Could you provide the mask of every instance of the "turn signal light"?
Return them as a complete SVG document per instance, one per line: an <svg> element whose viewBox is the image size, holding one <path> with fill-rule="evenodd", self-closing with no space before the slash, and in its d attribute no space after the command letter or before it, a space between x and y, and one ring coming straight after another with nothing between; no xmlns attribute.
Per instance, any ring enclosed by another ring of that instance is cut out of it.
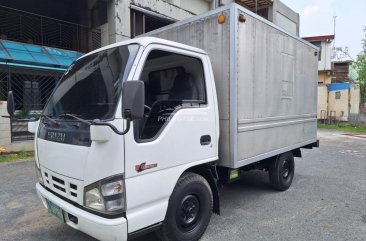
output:
<svg viewBox="0 0 366 241"><path fill-rule="evenodd" d="M224 23L226 19L225 15L222 15L222 14L218 16L218 22L219 24L223 24Z"/></svg>

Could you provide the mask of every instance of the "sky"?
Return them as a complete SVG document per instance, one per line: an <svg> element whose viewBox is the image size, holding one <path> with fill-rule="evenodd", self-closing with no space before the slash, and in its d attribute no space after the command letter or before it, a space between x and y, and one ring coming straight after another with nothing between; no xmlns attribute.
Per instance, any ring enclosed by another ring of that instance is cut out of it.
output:
<svg viewBox="0 0 366 241"><path fill-rule="evenodd" d="M300 14L300 36L304 37L326 35L332 35L334 32L334 21L333 16L337 16L336 21L336 36L335 43L336 47L348 47L350 56L355 59L362 50L361 40L365 38L365 34L362 30L362 26L366 26L366 0L280 0L285 4Z"/></svg>

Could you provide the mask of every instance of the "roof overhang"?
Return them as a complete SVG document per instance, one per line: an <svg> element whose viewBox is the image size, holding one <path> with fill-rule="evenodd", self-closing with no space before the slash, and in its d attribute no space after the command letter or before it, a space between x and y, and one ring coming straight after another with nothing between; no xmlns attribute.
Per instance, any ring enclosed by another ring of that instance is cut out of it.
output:
<svg viewBox="0 0 366 241"><path fill-rule="evenodd" d="M82 55L81 53L73 51L56 48L49 47L37 45L6 40L0 40L0 65L8 65L20 67L35 68L40 69L61 70L63 71L67 69L71 63Z"/></svg>
<svg viewBox="0 0 366 241"><path fill-rule="evenodd" d="M328 41L333 40L335 39L335 35L322 35L324 36L320 36L304 37L303 39L310 42L315 41Z"/></svg>

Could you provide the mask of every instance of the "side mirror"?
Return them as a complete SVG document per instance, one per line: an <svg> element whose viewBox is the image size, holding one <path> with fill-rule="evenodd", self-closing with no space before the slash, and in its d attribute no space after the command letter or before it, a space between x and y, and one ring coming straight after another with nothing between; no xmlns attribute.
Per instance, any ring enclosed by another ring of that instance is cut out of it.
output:
<svg viewBox="0 0 366 241"><path fill-rule="evenodd" d="M122 88L122 116L123 118L131 121L133 120L142 119L144 115L145 93L144 82L139 80L137 81L128 81L123 83Z"/></svg>
<svg viewBox="0 0 366 241"><path fill-rule="evenodd" d="M13 92L11 91L8 92L7 103L7 111L11 118L12 116L13 118L15 110L15 106Z"/></svg>

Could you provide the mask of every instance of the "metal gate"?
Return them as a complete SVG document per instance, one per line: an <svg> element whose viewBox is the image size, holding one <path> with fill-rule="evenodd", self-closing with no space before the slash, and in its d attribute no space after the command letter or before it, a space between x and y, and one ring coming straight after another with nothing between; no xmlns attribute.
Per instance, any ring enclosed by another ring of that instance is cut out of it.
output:
<svg viewBox="0 0 366 241"><path fill-rule="evenodd" d="M15 9L0 5L0 38L15 41L65 49L81 52L88 52L92 49L101 48L101 33L100 29L92 29L86 26L44 16Z"/></svg>
<svg viewBox="0 0 366 241"><path fill-rule="evenodd" d="M15 104L15 118L11 120L11 142L17 141L30 140L35 136L27 131L27 123L26 119L33 117L38 117L41 113L49 97L63 73L58 71L52 71L29 69L10 67L0 67L0 100L6 100L7 91L13 91Z"/></svg>

